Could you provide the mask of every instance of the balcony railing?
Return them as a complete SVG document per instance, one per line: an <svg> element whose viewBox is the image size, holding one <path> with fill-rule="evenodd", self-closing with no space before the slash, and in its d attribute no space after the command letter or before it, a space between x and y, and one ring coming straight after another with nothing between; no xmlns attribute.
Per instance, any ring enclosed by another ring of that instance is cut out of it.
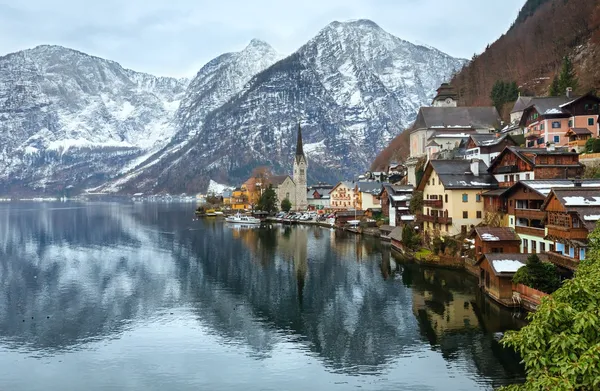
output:
<svg viewBox="0 0 600 391"><path fill-rule="evenodd" d="M506 166L501 166L497 168L495 173L499 174L514 173L518 172L518 166L516 165L504 165Z"/></svg>
<svg viewBox="0 0 600 391"><path fill-rule="evenodd" d="M443 224L452 224L452 218L450 217L438 216L422 215L418 215L417 218L418 222L427 222Z"/></svg>
<svg viewBox="0 0 600 391"><path fill-rule="evenodd" d="M586 144L587 140L575 140L573 141L569 141L568 144L569 147L584 147Z"/></svg>
<svg viewBox="0 0 600 391"><path fill-rule="evenodd" d="M515 229L518 234L529 235L538 237L543 238L545 237L545 229L543 228L528 227L520 226L516 225Z"/></svg>
<svg viewBox="0 0 600 391"><path fill-rule="evenodd" d="M561 226L553 225L546 225L547 231L548 236L554 237L571 240L586 240L589 233L587 229L583 228L573 228Z"/></svg>
<svg viewBox="0 0 600 391"><path fill-rule="evenodd" d="M543 220L545 217L545 212L541 211L538 209L517 209L519 208L515 209L515 216L518 218L523 218L537 220Z"/></svg>
<svg viewBox="0 0 600 391"><path fill-rule="evenodd" d="M443 202L441 199L435 200L431 200L424 200L424 204L426 207L441 208L443 207Z"/></svg>
<svg viewBox="0 0 600 391"><path fill-rule="evenodd" d="M547 252L548 258L549 261L554 264L570 270L575 271L579 265L579 261L575 259L565 256L563 254L555 252Z"/></svg>
<svg viewBox="0 0 600 391"><path fill-rule="evenodd" d="M525 133L525 138L530 139L538 138L541 137L541 131L537 130L529 130L529 131Z"/></svg>

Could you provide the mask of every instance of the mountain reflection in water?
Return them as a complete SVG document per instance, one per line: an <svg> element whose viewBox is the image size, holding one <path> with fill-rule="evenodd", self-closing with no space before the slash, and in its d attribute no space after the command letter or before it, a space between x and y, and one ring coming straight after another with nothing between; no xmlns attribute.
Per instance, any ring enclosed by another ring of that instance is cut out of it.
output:
<svg viewBox="0 0 600 391"><path fill-rule="evenodd" d="M483 298L472 278L459 271L426 268L401 262L380 241L319 227L271 227L251 228L228 225L217 219L191 220L191 206L96 204L0 204L0 385L10 389L104 389L164 389L167 384L169 389L229 389L243 386L249 389L363 388L370 389L486 389L522 380L523 372L518 357L498 344L496 334L522 326L523 321ZM90 375L100 371L107 376Z"/></svg>

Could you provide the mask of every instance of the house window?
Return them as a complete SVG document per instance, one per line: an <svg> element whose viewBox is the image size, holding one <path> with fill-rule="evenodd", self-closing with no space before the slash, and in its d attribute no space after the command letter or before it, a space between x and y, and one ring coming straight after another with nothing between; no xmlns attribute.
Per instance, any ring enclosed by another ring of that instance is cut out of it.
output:
<svg viewBox="0 0 600 391"><path fill-rule="evenodd" d="M508 182L508 175L504 175L504 182Z"/></svg>
<svg viewBox="0 0 600 391"><path fill-rule="evenodd" d="M540 252L544 252L546 251L545 246L545 242L540 242Z"/></svg>
<svg viewBox="0 0 600 391"><path fill-rule="evenodd" d="M552 124L552 128L561 128L561 122L559 121L553 121Z"/></svg>
<svg viewBox="0 0 600 391"><path fill-rule="evenodd" d="M445 197L445 203L448 203L448 194L446 194Z"/></svg>
<svg viewBox="0 0 600 391"><path fill-rule="evenodd" d="M549 243L549 250L550 252L554 252L555 250L555 245L551 243L550 245Z"/></svg>
<svg viewBox="0 0 600 391"><path fill-rule="evenodd" d="M545 143L545 139L543 136L542 138L538 138L537 140L537 144L540 145Z"/></svg>
<svg viewBox="0 0 600 391"><path fill-rule="evenodd" d="M482 213L481 211L477 211L476 214L477 219L481 219L482 217Z"/></svg>
<svg viewBox="0 0 600 391"><path fill-rule="evenodd" d="M560 136L556 135L555 135L553 139L555 143L559 143L560 141Z"/></svg>
<svg viewBox="0 0 600 391"><path fill-rule="evenodd" d="M463 211L463 219L468 219L468 211Z"/></svg>
<svg viewBox="0 0 600 391"><path fill-rule="evenodd" d="M466 203L467 201L468 203L468 194L462 194L462 202Z"/></svg>
<svg viewBox="0 0 600 391"><path fill-rule="evenodd" d="M531 175L528 173L525 174L526 180L530 180L531 178L530 179Z"/></svg>
<svg viewBox="0 0 600 391"><path fill-rule="evenodd" d="M544 124L543 122L540 126L540 130L542 130L543 132L544 128Z"/></svg>
<svg viewBox="0 0 600 391"><path fill-rule="evenodd" d="M569 128L571 128L573 125L573 121L571 120L569 120L568 123Z"/></svg>
<svg viewBox="0 0 600 391"><path fill-rule="evenodd" d="M593 126L594 124L594 118L588 118L588 126Z"/></svg>
<svg viewBox="0 0 600 391"><path fill-rule="evenodd" d="M528 240L526 239L522 239L523 249L523 253L528 253Z"/></svg>
<svg viewBox="0 0 600 391"><path fill-rule="evenodd" d="M481 194L476 194L476 202L481 202Z"/></svg>
<svg viewBox="0 0 600 391"><path fill-rule="evenodd" d="M514 219L512 216L510 219L510 224L511 226L514 225Z"/></svg>
<svg viewBox="0 0 600 391"><path fill-rule="evenodd" d="M516 174L515 178L517 182L518 181L520 180L520 174Z"/></svg>
<svg viewBox="0 0 600 391"><path fill-rule="evenodd" d="M536 247L537 242L533 240L531 242L531 247L532 253L536 253L537 249L537 245Z"/></svg>
<svg viewBox="0 0 600 391"><path fill-rule="evenodd" d="M572 224L573 228L579 228L580 226L579 220L578 218L573 216L572 219Z"/></svg>

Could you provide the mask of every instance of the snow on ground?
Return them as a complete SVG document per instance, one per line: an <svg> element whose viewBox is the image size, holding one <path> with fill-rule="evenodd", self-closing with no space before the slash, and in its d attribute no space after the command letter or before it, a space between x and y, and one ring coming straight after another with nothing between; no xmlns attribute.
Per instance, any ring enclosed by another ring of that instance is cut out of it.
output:
<svg viewBox="0 0 600 391"><path fill-rule="evenodd" d="M222 195L224 191L233 189L233 187L226 185L220 184L215 181L211 179L207 190L207 194Z"/></svg>
<svg viewBox="0 0 600 391"><path fill-rule="evenodd" d="M81 138L76 139L65 139L54 141L50 141L46 149L49 150L54 150L64 154L71 148L135 148L135 146L127 142L123 141L115 141L111 140L103 142L94 142Z"/></svg>

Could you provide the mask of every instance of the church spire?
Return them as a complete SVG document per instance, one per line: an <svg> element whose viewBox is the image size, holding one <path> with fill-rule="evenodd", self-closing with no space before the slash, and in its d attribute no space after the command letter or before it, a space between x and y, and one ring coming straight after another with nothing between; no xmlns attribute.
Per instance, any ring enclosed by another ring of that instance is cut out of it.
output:
<svg viewBox="0 0 600 391"><path fill-rule="evenodd" d="M296 148L296 157L304 156L303 147L302 136L300 123L299 125L298 123L297 145Z"/></svg>

